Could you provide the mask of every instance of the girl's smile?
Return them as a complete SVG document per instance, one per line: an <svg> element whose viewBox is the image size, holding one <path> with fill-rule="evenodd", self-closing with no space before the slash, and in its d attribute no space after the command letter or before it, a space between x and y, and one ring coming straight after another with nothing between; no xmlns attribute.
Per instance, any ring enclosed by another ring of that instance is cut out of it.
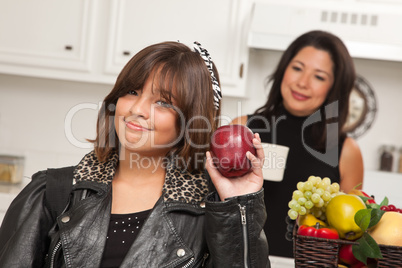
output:
<svg viewBox="0 0 402 268"><path fill-rule="evenodd" d="M125 118L123 119L127 127L128 128L135 131L152 131L152 129L150 129L147 127L140 126L142 125L133 121L127 121L127 119Z"/></svg>
<svg viewBox="0 0 402 268"><path fill-rule="evenodd" d="M115 122L115 128L121 144L123 148L129 149L131 151L141 152L149 154L164 155L178 142L178 129L176 125L178 115L176 111L168 107L165 101L161 100L161 95L159 91L153 87L153 79L157 79L151 74L142 89L137 89L129 90L126 95L119 98L116 105Z"/></svg>

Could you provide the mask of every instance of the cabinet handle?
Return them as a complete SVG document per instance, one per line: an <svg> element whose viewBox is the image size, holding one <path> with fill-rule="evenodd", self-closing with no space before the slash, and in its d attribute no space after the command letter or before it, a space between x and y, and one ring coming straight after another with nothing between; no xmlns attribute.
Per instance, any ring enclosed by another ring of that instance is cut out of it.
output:
<svg viewBox="0 0 402 268"><path fill-rule="evenodd" d="M242 78L243 78L243 74L244 66L243 62L240 66L239 73L239 77Z"/></svg>
<svg viewBox="0 0 402 268"><path fill-rule="evenodd" d="M65 48L65 50L71 50L74 48L70 45L66 45Z"/></svg>
<svg viewBox="0 0 402 268"><path fill-rule="evenodd" d="M123 51L123 55L127 56L131 54L130 53L129 51Z"/></svg>

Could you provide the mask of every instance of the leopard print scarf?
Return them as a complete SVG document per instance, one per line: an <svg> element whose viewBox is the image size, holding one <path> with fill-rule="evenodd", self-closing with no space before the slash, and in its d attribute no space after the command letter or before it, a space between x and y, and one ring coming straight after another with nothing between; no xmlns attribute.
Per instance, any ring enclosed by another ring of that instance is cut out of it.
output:
<svg viewBox="0 0 402 268"><path fill-rule="evenodd" d="M177 201L189 203L199 203L204 199L208 192L208 181L205 177L202 172L194 172L192 173L178 169L174 164L172 160L166 167L166 174L163 189L163 197L165 201ZM111 184L119 159L118 154L116 153L112 154L106 162L100 162L97 158L94 151L93 151L84 156L74 171L74 178L75 182L86 181L92 181L107 184Z"/></svg>

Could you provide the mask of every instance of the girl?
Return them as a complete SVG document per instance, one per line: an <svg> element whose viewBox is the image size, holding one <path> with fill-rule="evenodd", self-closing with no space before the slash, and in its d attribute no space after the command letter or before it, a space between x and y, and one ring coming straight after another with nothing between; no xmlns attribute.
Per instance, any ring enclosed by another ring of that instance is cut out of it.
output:
<svg viewBox="0 0 402 268"><path fill-rule="evenodd" d="M119 75L113 89L105 99L99 114L94 150L85 156L73 170L74 184L66 210L53 222L46 202L47 172L40 172L34 175L31 182L12 203L4 219L0 232L0 267L7 267L146 267L269 267L268 248L262 227L266 217L263 197L261 161L265 157L257 134L252 142L257 149L257 157L248 152L247 157L252 163L252 171L242 177L230 180L222 176L214 167L208 149L211 135L216 128L220 110L220 91L218 74L206 50L196 43L194 52L181 43L167 42L149 46L138 53L130 60ZM212 184L204 170L205 154L207 158L205 165L209 173ZM217 192L209 192L213 182Z"/></svg>

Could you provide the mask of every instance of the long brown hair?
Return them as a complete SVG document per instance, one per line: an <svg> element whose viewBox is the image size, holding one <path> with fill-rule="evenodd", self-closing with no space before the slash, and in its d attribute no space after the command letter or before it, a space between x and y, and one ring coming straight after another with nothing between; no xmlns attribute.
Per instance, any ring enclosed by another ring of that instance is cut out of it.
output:
<svg viewBox="0 0 402 268"><path fill-rule="evenodd" d="M112 152L119 149L119 143L114 124L115 107L118 99L133 89L142 89L151 73L157 73L153 81L154 87L159 89L163 98L171 102L173 100L181 118L177 118L176 126L179 132L183 132L182 138L168 154L180 157L183 161L176 162L179 167L190 171L197 170L203 170L204 166L200 159L209 148L211 134L218 128L218 118L221 111L214 108L212 83L210 74L205 63L198 53L193 51L185 45L177 42L163 42L146 47L131 58L120 73L112 90L105 98L98 117L96 138L93 142L96 155L99 161L104 162ZM219 76L214 64L214 73L219 82Z"/></svg>
<svg viewBox="0 0 402 268"><path fill-rule="evenodd" d="M344 43L336 36L328 32L322 31L310 31L300 36L292 42L283 54L273 74L268 77L266 85L272 84L267 101L264 105L256 110L254 114L260 114L268 118L278 115L278 111L282 104L283 100L281 93L281 84L286 68L299 51L305 47L310 46L320 50L323 50L329 53L334 65L333 74L334 72L334 82L324 102L319 109L324 112L325 107L330 103L338 102L338 115L339 137L346 136L342 129L346 122L349 108L349 97L354 85L356 77L354 65L353 61ZM313 139L319 141L317 148L324 148L326 137L326 124L330 123L331 119L322 121L314 126L312 131Z"/></svg>

